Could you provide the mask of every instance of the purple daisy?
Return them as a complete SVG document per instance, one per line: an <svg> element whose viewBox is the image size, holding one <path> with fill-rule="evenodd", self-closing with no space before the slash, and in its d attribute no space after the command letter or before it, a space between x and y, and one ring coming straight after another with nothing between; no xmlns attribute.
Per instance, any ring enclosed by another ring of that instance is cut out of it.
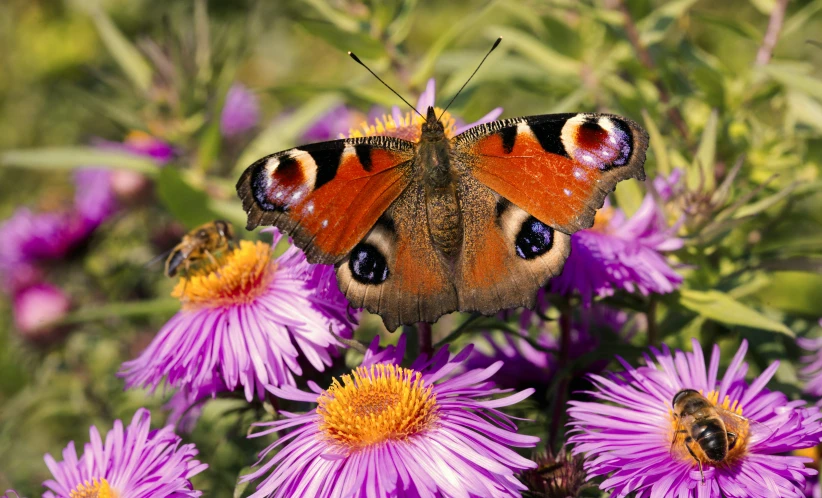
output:
<svg viewBox="0 0 822 498"><path fill-rule="evenodd" d="M797 338L797 344L810 353L801 358L803 366L800 370L800 374L805 382L804 391L816 397L822 397L822 337L816 338ZM822 319L819 319L819 326L822 327Z"/></svg>
<svg viewBox="0 0 822 498"><path fill-rule="evenodd" d="M257 124L260 118L260 111L259 102L256 95L250 91L243 85L239 83L235 83L229 90L225 98L220 121L220 128L224 137L233 137L251 129Z"/></svg>
<svg viewBox="0 0 822 498"><path fill-rule="evenodd" d="M572 434L568 442L575 444L574 452L587 456L586 468L589 477L608 476L600 487L621 498L633 492L638 498L663 496L690 497L763 498L777 496L803 497L806 477L818 473L804 465L811 459L786 455L791 450L814 446L822 441L822 415L817 407L806 407L804 401L790 401L783 393L766 390L765 386L777 370L778 362L771 365L750 384L744 380L748 367L743 361L748 346L744 340L722 379L718 379L720 348L715 344L707 369L700 344L694 339L691 353L652 350L654 356L644 355L647 366L635 369L620 359L626 369L624 373L607 377L591 375L596 391L587 393L598 401L592 402L571 401L569 411ZM747 419L734 445L718 466L705 459L703 473L683 444L672 446L676 422L671 408L674 395L682 389L697 389L714 405L733 411Z"/></svg>
<svg viewBox="0 0 822 498"><path fill-rule="evenodd" d="M320 372L332 363L331 354L339 344L331 330L344 337L351 337L352 329L347 313L348 303L338 289L332 267L308 264L303 252L293 246L276 259L272 259L272 247L277 245L282 235L273 230L273 243L241 241L236 248L218 255L217 264L210 263L193 269L187 276L182 276L172 295L181 299L184 308L170 319L139 357L123 364L120 375L125 378L127 387L156 387L164 380L171 387L184 388L200 397L204 389L213 395L221 390L220 385L231 391L242 386L247 400L265 397L265 386L295 385L295 376L303 375L299 360L303 358Z"/></svg>
<svg viewBox="0 0 822 498"><path fill-rule="evenodd" d="M150 411L141 408L135 414L130 425L125 428L120 420L115 420L113 429L108 432L104 442L95 426L90 427L90 442L85 444L83 454L78 458L73 440L63 451L63 462L57 462L49 453L45 457L45 462L54 477L42 484L50 490L43 493L43 498L53 498L75 496L115 496L125 498L173 497L180 498L201 496L202 492L193 490L190 479L209 466L194 459L198 453L193 444L181 445L181 438L173 433L171 426L151 431L150 426Z"/></svg>
<svg viewBox="0 0 822 498"><path fill-rule="evenodd" d="M302 402L317 403L317 409L304 414L282 412L282 420L259 424L263 429L256 437L289 430L261 454L262 459L279 447L279 451L244 480L263 479L253 497L275 496L356 497L520 496L525 487L514 475L519 471L535 467L534 463L508 447L535 447L539 438L517 434L513 420L497 409L520 402L534 392L532 388L501 398L488 399L493 395L511 392L494 388L489 379L502 366L500 361L488 368L457 373L471 353L471 346L451 358L444 347L430 359L420 358L408 368L399 367L403 346L379 351L375 342L370 349L369 360L324 391L315 384L308 384L313 392L304 392L292 387L274 388L273 392L280 397Z"/></svg>
<svg viewBox="0 0 822 498"><path fill-rule="evenodd" d="M647 194L637 212L628 219L622 211L607 204L597 212L594 227L575 233L571 240L571 253L560 276L553 279L549 284L550 291L565 295L579 293L585 305L590 305L593 297L612 296L617 289L648 295L652 293L664 294L674 291L682 282L682 277L672 269L662 253L679 249L683 246L683 240L675 236L680 224L669 226L661 208L651 194Z"/></svg>

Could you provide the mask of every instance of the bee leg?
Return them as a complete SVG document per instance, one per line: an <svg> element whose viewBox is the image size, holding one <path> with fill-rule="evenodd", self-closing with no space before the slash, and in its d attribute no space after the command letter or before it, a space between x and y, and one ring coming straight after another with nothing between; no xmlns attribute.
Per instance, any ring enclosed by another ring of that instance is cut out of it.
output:
<svg viewBox="0 0 822 498"><path fill-rule="evenodd" d="M728 449L731 450L734 448L738 438L737 434L729 431L727 431L728 445Z"/></svg>
<svg viewBox="0 0 822 498"><path fill-rule="evenodd" d="M701 460L697 458L697 457L691 448L686 444L685 446L688 451L693 458L697 461L699 468L702 483L704 486L705 482L703 470L703 466ZM686 437L686 443L692 442L692 438L688 437L687 439Z"/></svg>
<svg viewBox="0 0 822 498"><path fill-rule="evenodd" d="M204 253L209 259L212 264L217 265L218 263L216 259L211 253L211 252L207 250L203 250Z"/></svg>

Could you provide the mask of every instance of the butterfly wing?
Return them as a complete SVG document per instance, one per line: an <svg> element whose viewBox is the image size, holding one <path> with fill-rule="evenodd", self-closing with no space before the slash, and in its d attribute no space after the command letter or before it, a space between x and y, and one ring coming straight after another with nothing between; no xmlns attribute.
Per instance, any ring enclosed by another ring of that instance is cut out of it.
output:
<svg viewBox="0 0 822 498"><path fill-rule="evenodd" d="M492 314L500 309L534 305L537 291L551 278L560 274L570 251L570 234L593 225L595 212L618 181L632 177L644 179L643 165L648 136L637 124L617 116L594 114L563 114L528 117L498 121L475 127L454 138L454 148L463 172L460 182L460 196L463 218L464 239L456 274L460 309Z"/></svg>
<svg viewBox="0 0 822 498"><path fill-rule="evenodd" d="M537 292L550 278L559 275L570 252L570 236L546 225L470 176L464 176L461 181L459 187L463 219L463 247L456 265L456 281L459 298L459 309L465 311L477 311L484 314L492 314L502 309L534 306Z"/></svg>
<svg viewBox="0 0 822 498"><path fill-rule="evenodd" d="M394 330L401 324L408 324L424 321L433 321L440 316L457 309L457 296L449 264L432 243L426 207L425 186L418 180L414 180L403 192L360 243L356 245L348 256L337 264L337 275L340 287L354 307L365 308L374 313L381 315L388 330Z"/></svg>
<svg viewBox="0 0 822 498"><path fill-rule="evenodd" d="M269 155L257 161L246 169L237 183L237 189L248 217L247 230L262 225L274 225L292 236L295 244L304 250L310 263L333 264L344 258L375 224L379 218L400 195L411 181L414 146L411 142L388 137L366 137L331 141L308 145Z"/></svg>
<svg viewBox="0 0 822 498"><path fill-rule="evenodd" d="M649 136L639 125L627 119L612 115L583 113L534 116L497 121L472 128L454 138L457 154L470 172L477 180L548 226L567 234L592 227L596 210L601 207L607 194L613 191L618 182L632 177L641 180L645 178L643 166Z"/></svg>

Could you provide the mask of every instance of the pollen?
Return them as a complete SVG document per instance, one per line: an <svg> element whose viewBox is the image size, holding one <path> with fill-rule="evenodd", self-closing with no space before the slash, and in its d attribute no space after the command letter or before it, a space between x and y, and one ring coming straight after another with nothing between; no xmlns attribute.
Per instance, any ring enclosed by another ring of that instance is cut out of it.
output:
<svg viewBox="0 0 822 498"><path fill-rule="evenodd" d="M76 489L70 492L69 498L116 498L118 497L117 493L112 490L107 480L103 478L99 480L94 479L92 483L86 482L78 485Z"/></svg>
<svg viewBox="0 0 822 498"><path fill-rule="evenodd" d="M336 378L329 389L319 397L317 412L320 417L320 429L326 436L349 452L389 442L402 442L433 427L438 419L438 403L430 385L426 386L420 372L388 364L378 364L367 367L361 367L342 377L342 384Z"/></svg>
<svg viewBox="0 0 822 498"><path fill-rule="evenodd" d="M225 251L212 262L207 262L182 277L172 292L172 296L180 299L185 309L214 308L249 303L266 291L276 271L276 263L271 261L271 246L263 242L240 241L239 246L229 251Z"/></svg>
<svg viewBox="0 0 822 498"><path fill-rule="evenodd" d="M382 118L375 118L373 125L367 122L363 122L360 129L352 128L349 132L348 138L357 138L369 136L389 136L409 141L415 142L420 140L422 124L426 121L423 117L415 113L409 112L400 115L398 120L391 115L383 115ZM436 107L435 111L438 117L442 113L440 120L443 124L446 137L450 138L454 136L456 131L456 120L447 112L443 113L443 109Z"/></svg>

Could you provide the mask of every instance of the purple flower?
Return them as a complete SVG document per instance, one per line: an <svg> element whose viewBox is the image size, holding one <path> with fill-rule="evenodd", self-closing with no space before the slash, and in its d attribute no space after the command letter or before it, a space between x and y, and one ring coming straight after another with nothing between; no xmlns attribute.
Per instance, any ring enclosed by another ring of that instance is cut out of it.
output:
<svg viewBox="0 0 822 498"><path fill-rule="evenodd" d="M490 351L475 350L467 362L467 368L484 368L497 361L502 361L503 365L493 378L496 385L506 388L518 389L528 386L549 386L559 364L557 357L560 348L559 341L559 323L539 321L533 324L536 314L528 310L522 310L523 315L527 315L529 321L521 321L522 328L519 333L523 336L529 336L531 327L539 327L534 341L536 345L510 334L484 334L485 339L490 346ZM594 329L618 333L622 339L629 341L635 330L622 330L629 318L626 312L595 304L590 308L580 308L578 317L571 320L570 343L567 352L568 359L573 360L593 351L600 345L599 334L594 334ZM607 366L607 362L598 362L588 366L587 372L599 371Z"/></svg>
<svg viewBox="0 0 822 498"><path fill-rule="evenodd" d="M136 155L150 158L161 165L165 164L172 160L176 154L175 148L171 145L149 134L142 131L130 131L123 142L115 142L98 139L92 142L94 146L103 149L127 152Z"/></svg>
<svg viewBox="0 0 822 498"><path fill-rule="evenodd" d="M661 253L676 250L683 246L683 240L675 236L679 225L669 226L661 209L651 194L647 194L637 212L628 219L621 210L606 205L598 211L594 227L573 234L571 241L571 253L560 276L550 281L549 286L552 292L568 295L578 292L586 305L590 305L593 298L613 295L617 288L646 295L652 293L664 294L674 291L682 282L682 277L674 271Z"/></svg>
<svg viewBox="0 0 822 498"><path fill-rule="evenodd" d="M797 344L804 349L811 353L801 358L803 366L800 370L800 374L805 382L805 392L817 397L822 397L822 337L818 338L797 338ZM822 328L822 319L820 319L819 324Z"/></svg>
<svg viewBox="0 0 822 498"><path fill-rule="evenodd" d="M58 288L50 284L41 282L16 291L13 297L13 311L15 324L18 330L28 337L33 338L43 333L50 325L64 317L69 310L71 304L68 296Z"/></svg>
<svg viewBox="0 0 822 498"><path fill-rule="evenodd" d="M362 114L358 112L350 110L345 105L340 105L333 108L321 117L305 131L302 137L302 141L307 142L317 142L338 139L346 132L350 129L357 120L362 121Z"/></svg>
<svg viewBox="0 0 822 498"><path fill-rule="evenodd" d="M805 467L808 458L784 455L791 450L814 446L822 440L822 415L817 407L806 407L804 401L790 401L783 393L766 390L765 386L777 370L778 363L774 363L750 384L744 380L748 367L743 361L748 346L744 340L722 379L718 379L720 349L716 344L707 367L698 341L694 340L692 353L653 350L653 357L645 355L647 366L635 369L623 361L627 372L609 377L591 375L596 391L587 393L598 401L591 402L572 401L569 411L574 452L587 455L586 469L590 477L609 476L599 487L621 497L633 493L639 498L651 496L753 498L780 496L802 497L806 476L816 475L816 471ZM704 460L704 485L697 462L682 444L672 447L676 420L672 414L672 399L680 389L697 389L714 404L749 419L720 466Z"/></svg>
<svg viewBox="0 0 822 498"><path fill-rule="evenodd" d="M293 246L273 261L271 250L280 240L279 232L274 231L273 245L241 241L236 249L218 255L217 263L195 269L181 278L173 294L181 299L183 307L160 331L153 341L139 357L123 364L121 372L129 388L137 386L156 388L164 378L168 385L202 396L204 390L212 395L221 390L218 385L230 390L242 387L249 402L256 395L263 399L266 385L279 386L295 384L295 376L303 375L298 360L302 357L320 372L331 363L331 353L339 344L330 330L349 338L352 332L347 313L348 303L337 287L332 267L308 264L302 251Z"/></svg>
<svg viewBox="0 0 822 498"><path fill-rule="evenodd" d="M239 83L235 83L229 90L225 98L220 121L220 128L224 137L233 137L251 129L256 125L260 118L260 111L258 99L255 94L250 91L243 85Z"/></svg>
<svg viewBox="0 0 822 498"><path fill-rule="evenodd" d="M348 135L353 138L358 137L380 135L390 136L412 141L418 141L421 133L421 125L425 118L412 111L404 112L397 106L393 106L390 114L383 114L381 118L374 112L370 113L372 118L367 122L362 124L360 129L350 129ZM432 77L427 83L426 89L419 97L416 108L420 112L424 114L429 106L435 108L439 117L442 113L441 120L445 129L446 137L452 137L480 124L488 123L498 118L503 112L502 108L495 108L477 121L466 124L461 120L454 117L447 111L443 114L443 109L435 106L435 81Z"/></svg>
<svg viewBox="0 0 822 498"><path fill-rule="evenodd" d="M499 362L488 368L457 373L471 352L470 346L452 358L443 348L430 359L420 358L407 369L398 365L402 347L379 351L374 343L370 349L370 361L324 390L309 382L312 392L304 392L292 387L274 388L273 392L280 397L302 402L317 403L317 408L304 414L282 412L283 419L258 425L265 428L256 437L290 429L262 453L262 459L279 447L279 451L243 480L262 479L253 497L275 496L356 497L519 496L525 486L514 477L518 471L535 467L534 462L520 456L508 447L534 447L539 438L517 434L513 421L498 409L521 401L532 393L530 389L502 398L490 398L507 391L496 389L488 379L502 366Z"/></svg>
<svg viewBox="0 0 822 498"><path fill-rule="evenodd" d="M201 492L193 489L189 479L205 469L208 465L193 459L198 454L193 444L181 445L181 439L174 434L170 426L157 430L150 430L150 411L140 408L135 414L130 425L124 428L121 420L115 420L113 428L103 441L96 427L90 427L90 442L85 444L83 454L78 458L73 440L63 451L63 462L57 462L49 453L45 457L45 461L54 478L42 484L50 490L43 493L44 498L63 498L71 496L111 496L135 498L164 497L201 497Z"/></svg>

